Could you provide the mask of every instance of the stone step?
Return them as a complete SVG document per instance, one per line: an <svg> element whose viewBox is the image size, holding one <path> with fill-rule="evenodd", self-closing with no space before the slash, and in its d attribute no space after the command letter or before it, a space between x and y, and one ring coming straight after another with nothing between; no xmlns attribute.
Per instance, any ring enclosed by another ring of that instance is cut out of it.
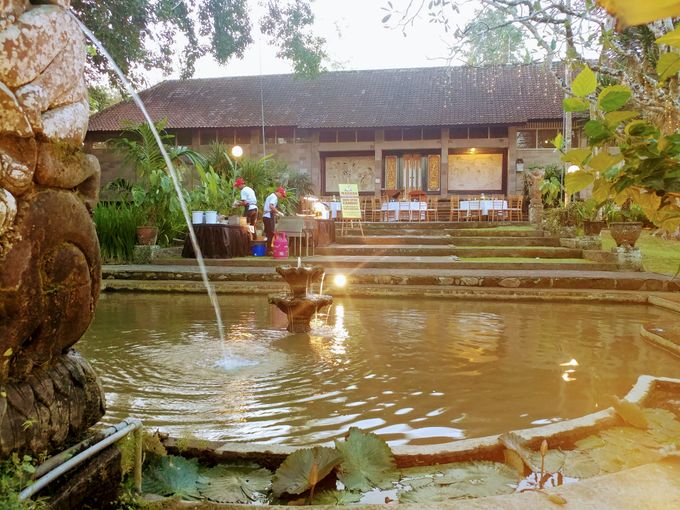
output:
<svg viewBox="0 0 680 510"><path fill-rule="evenodd" d="M414 269L399 271L394 269L362 268L346 272L342 269L328 267L325 290L332 295L334 291L333 275L340 273L346 276L349 286L357 285L384 286L389 294L389 286L427 286L432 292L445 291L452 288L556 289L582 289L673 292L680 291L680 282L668 276L651 273L629 272L531 270L480 270L468 269L450 270ZM175 282L188 281L200 281L201 275L197 269L177 266L144 265L132 266L104 266L102 284L107 285L109 280L137 280ZM273 268L231 268L209 267L208 278L215 282L280 282L281 278Z"/></svg>
<svg viewBox="0 0 680 510"><path fill-rule="evenodd" d="M560 239L555 237L471 237L440 235L403 235L399 236L387 235L369 235L363 236L336 236L336 244L369 245L440 245L473 246L483 247L488 246L549 246L556 247L560 246Z"/></svg>
<svg viewBox="0 0 680 510"><path fill-rule="evenodd" d="M426 228L420 229L415 226L411 227L402 227L398 225L392 228L364 228L362 233L366 236L374 236L429 235L441 235L455 237L537 237L545 236L542 230L525 227L479 228L446 228L436 229ZM361 231L357 228L345 229L345 236L361 236ZM336 237L342 234L341 228L336 227Z"/></svg>
<svg viewBox="0 0 680 510"><path fill-rule="evenodd" d="M345 269L362 268L392 268L401 270L414 269L468 269L491 270L536 270L617 271L617 264L597 263L589 262L582 259L572 259L568 261L548 262L539 262L529 259L521 259L517 262L497 261L487 260L480 262L469 259L451 260L447 257L402 257L398 256L378 257L344 256L340 257L329 256L304 257L304 263L310 265L320 265L327 268Z"/></svg>
<svg viewBox="0 0 680 510"><path fill-rule="evenodd" d="M510 262L501 259L497 261L491 260L478 261L466 259L454 260L450 257L423 257L395 256L373 257L351 256L311 256L302 258L302 262L306 265L320 265L326 268L344 269L367 268L391 268L401 270L430 268L435 269L525 270L600 271L617 271L617 264L589 262L582 259L549 259L545 262L538 262L533 259L520 259ZM205 264L210 267L230 267L273 268L284 264L295 265L298 261L293 257L283 260L266 257L249 257L247 258L217 259L206 259ZM165 266L173 265L190 266L196 266L195 259L160 259L153 263Z"/></svg>
<svg viewBox="0 0 680 510"><path fill-rule="evenodd" d="M528 247L524 246L512 247L462 247L439 245L349 245L333 244L325 247L318 247L315 251L315 255L325 255L348 256L352 255L369 256L454 256L469 258L481 257L540 258L554 258L567 259L582 258L582 250L557 247Z"/></svg>
<svg viewBox="0 0 680 510"><path fill-rule="evenodd" d="M445 221L415 222L402 221L398 222L362 222L363 231L372 230L409 229L427 230L454 229L489 229L499 227L503 228L514 227L519 227L526 228L532 226L527 222L491 222L487 221L477 222L472 221L468 222L451 222ZM338 232L342 227L341 222L336 222L335 225ZM358 228L355 223L354 226L346 225L346 229L352 228L358 230Z"/></svg>

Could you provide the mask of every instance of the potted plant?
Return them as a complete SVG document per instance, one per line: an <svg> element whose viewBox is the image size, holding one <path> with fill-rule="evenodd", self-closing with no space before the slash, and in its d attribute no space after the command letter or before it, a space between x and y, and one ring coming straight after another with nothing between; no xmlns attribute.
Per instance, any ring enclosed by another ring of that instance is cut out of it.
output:
<svg viewBox="0 0 680 510"><path fill-rule="evenodd" d="M643 224L641 220L645 217L639 207L633 206L630 200L626 200L620 207L613 205L607 209L607 217L609 229L612 236L618 247L634 247L641 234Z"/></svg>
<svg viewBox="0 0 680 510"><path fill-rule="evenodd" d="M165 171L156 169L149 172L144 184L136 184L132 189L132 197L134 205L138 208L142 218L142 225L137 227L137 235L138 243L144 245L156 244L159 230L158 226L164 217L178 210L180 206L171 178Z"/></svg>
<svg viewBox="0 0 680 510"><path fill-rule="evenodd" d="M585 236L598 236L607 223L602 219L601 212L601 206L603 205L593 198L588 199L577 203L576 211L583 228Z"/></svg>

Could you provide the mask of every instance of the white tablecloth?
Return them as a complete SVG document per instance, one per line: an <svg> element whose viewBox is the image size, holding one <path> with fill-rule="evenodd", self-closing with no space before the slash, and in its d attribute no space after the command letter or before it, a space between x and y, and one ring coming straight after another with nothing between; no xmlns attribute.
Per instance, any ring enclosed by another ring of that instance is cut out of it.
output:
<svg viewBox="0 0 680 510"><path fill-rule="evenodd" d="M330 211L330 218L333 219L337 219L338 211L342 211L341 202L337 201L333 201L331 202L323 202L325 205L329 207Z"/></svg>
<svg viewBox="0 0 680 510"><path fill-rule="evenodd" d="M471 210L481 210L481 215L488 215L490 210L503 210L508 208L508 203L504 200L467 200L459 202L459 210L464 212Z"/></svg>
<svg viewBox="0 0 680 510"><path fill-rule="evenodd" d="M426 220L427 202L407 201L396 201L394 202L389 202L381 204L381 211L387 215L387 221L398 221L400 216L406 215L401 213L409 212L409 219L417 219L418 210L420 213L420 220Z"/></svg>

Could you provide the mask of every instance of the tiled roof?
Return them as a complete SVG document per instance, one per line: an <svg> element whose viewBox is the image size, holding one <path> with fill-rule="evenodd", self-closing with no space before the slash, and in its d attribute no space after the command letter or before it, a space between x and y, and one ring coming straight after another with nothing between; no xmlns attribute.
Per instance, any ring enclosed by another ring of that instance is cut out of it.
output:
<svg viewBox="0 0 680 510"><path fill-rule="evenodd" d="M541 65L514 65L478 68L466 67L447 67L327 72L312 80L299 79L291 75L275 75L165 81L142 92L140 96L154 119L168 118L167 128L230 127L262 126L260 94L262 90L264 110L264 125L269 126L296 126L302 128L381 127L398 126L432 126L523 123L530 120L561 118L563 92L553 72ZM90 131L115 131L128 122L142 122L141 113L130 100L113 106L92 116L89 127Z"/></svg>

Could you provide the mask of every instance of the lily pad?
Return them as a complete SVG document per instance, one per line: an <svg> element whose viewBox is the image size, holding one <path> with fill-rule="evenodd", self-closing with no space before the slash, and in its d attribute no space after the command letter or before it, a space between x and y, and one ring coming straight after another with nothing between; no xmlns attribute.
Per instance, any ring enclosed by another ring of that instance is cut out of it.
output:
<svg viewBox="0 0 680 510"><path fill-rule="evenodd" d="M466 498L465 492L455 486L429 486L409 491L399 491L398 498L400 503L440 503L452 500Z"/></svg>
<svg viewBox="0 0 680 510"><path fill-rule="evenodd" d="M618 415L628 424L639 429L648 429L648 422L642 408L638 404L630 402L624 399L614 398L613 407Z"/></svg>
<svg viewBox="0 0 680 510"><path fill-rule="evenodd" d="M515 470L505 464L488 461L474 461L457 463L438 467L443 476L435 476L434 483L438 486L450 486L458 490L466 497L473 498L512 493L515 489L518 479Z"/></svg>
<svg viewBox="0 0 680 510"><path fill-rule="evenodd" d="M600 474L600 468L596 461L587 452L576 450L565 452L564 464L562 468L562 472L565 476L582 479L589 478Z"/></svg>
<svg viewBox="0 0 680 510"><path fill-rule="evenodd" d="M200 499L201 495L198 490L198 482L202 482L206 480L200 475L198 463L197 459L186 459L182 457L172 456L160 457L158 461L149 467L144 474L143 483L143 488L144 492L154 494L161 496L178 496L184 499Z"/></svg>
<svg viewBox="0 0 680 510"><path fill-rule="evenodd" d="M314 494L312 504L317 505L329 505L342 506L359 503L362 497L362 493L357 491L348 491L329 490L323 491Z"/></svg>
<svg viewBox="0 0 680 510"><path fill-rule="evenodd" d="M309 449L299 449L288 456L274 474L272 488L275 495L279 496L285 493L292 494L300 494L315 486L318 482L324 478L339 464L341 457L336 449L325 447L316 447Z"/></svg>
<svg viewBox="0 0 680 510"><path fill-rule="evenodd" d="M350 428L347 440L343 442L337 441L335 443L337 449L343 457L338 472L338 479L350 490L368 490L372 488L392 488L392 482L397 480L396 464L393 454L387 443L371 433L365 433L356 428Z"/></svg>
<svg viewBox="0 0 680 510"><path fill-rule="evenodd" d="M663 409L645 409L645 413L649 426L648 432L651 438L660 443L665 445L669 444L680 443L680 423L673 412Z"/></svg>
<svg viewBox="0 0 680 510"><path fill-rule="evenodd" d="M603 447L606 443L600 436L596 435L592 435L575 442L575 445L578 450L584 451Z"/></svg>
<svg viewBox="0 0 680 510"><path fill-rule="evenodd" d="M267 499L265 495L271 484L272 474L269 470L256 465L221 465L203 471L204 480L197 483L201 495L209 500L221 503L266 503Z"/></svg>
<svg viewBox="0 0 680 510"><path fill-rule="evenodd" d="M560 470L564 464L565 456L564 452L557 450L547 450L544 461L544 472L554 473ZM532 452L530 456L533 464L539 468L537 472L540 471L541 461L541 457L540 452Z"/></svg>

